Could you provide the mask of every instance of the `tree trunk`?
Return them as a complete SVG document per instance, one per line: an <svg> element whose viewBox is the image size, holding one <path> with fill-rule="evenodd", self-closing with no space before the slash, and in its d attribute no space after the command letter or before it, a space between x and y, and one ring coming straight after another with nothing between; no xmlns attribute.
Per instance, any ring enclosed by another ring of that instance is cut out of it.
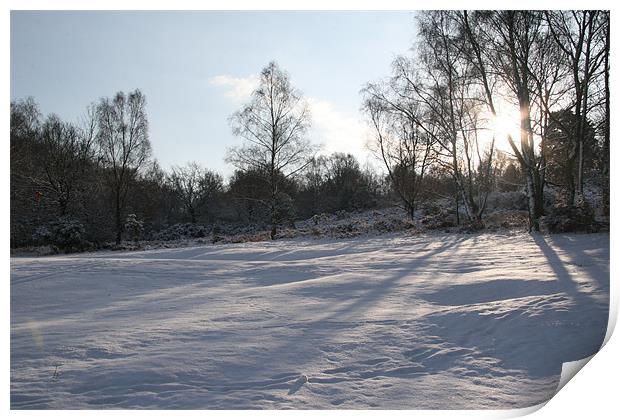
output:
<svg viewBox="0 0 620 420"><path fill-rule="evenodd" d="M575 204L575 195L576 189L574 177L574 160L569 159L567 163L566 175L569 192L569 200L568 202L571 206Z"/></svg>
<svg viewBox="0 0 620 420"><path fill-rule="evenodd" d="M270 236L271 240L274 240L276 236L277 232L277 216L276 197L274 193L272 196L270 216L271 216L271 229Z"/></svg>
<svg viewBox="0 0 620 420"><path fill-rule="evenodd" d="M526 170L525 172L526 176L526 189L528 200L528 229L531 233L532 230L537 231L539 230L539 226L537 218L534 215L534 210L536 206L535 202L533 177L530 171Z"/></svg>
<svg viewBox="0 0 620 420"><path fill-rule="evenodd" d="M459 190L458 183L456 180L456 176L455 178L455 197L454 195L455 202L456 222L457 226L460 225L459 203Z"/></svg>
<svg viewBox="0 0 620 420"><path fill-rule="evenodd" d="M122 227L121 212L120 199L119 192L117 192L116 197L116 210L115 214L116 230L116 245L120 245L122 238Z"/></svg>
<svg viewBox="0 0 620 420"><path fill-rule="evenodd" d="M270 215L271 229L270 236L271 240L274 240L277 233L277 224L278 220L277 209L277 186L275 183L275 176L272 176L272 187L270 209Z"/></svg>
<svg viewBox="0 0 620 420"><path fill-rule="evenodd" d="M521 112L521 149L523 160L523 167L526 177L526 189L528 200L529 226L529 231L540 231L539 220L540 216L542 216L543 208L542 196L543 192L536 166L534 150L531 146L532 142L532 130L530 116L530 104L527 92L521 90L519 99Z"/></svg>
<svg viewBox="0 0 620 420"><path fill-rule="evenodd" d="M60 217L62 217L66 216L68 203L67 204L67 200L61 197L58 201Z"/></svg>
<svg viewBox="0 0 620 420"><path fill-rule="evenodd" d="M603 173L604 180L603 187L603 214L608 217L610 213L610 146L610 101L609 78L609 69L610 27L609 12L607 12L607 26L605 42L605 49L604 64L605 68L604 73L605 99L605 120L604 127L603 160L604 164Z"/></svg>
<svg viewBox="0 0 620 420"><path fill-rule="evenodd" d="M578 195L580 200L583 199L583 180L584 162L584 158L583 154L585 133L586 133L587 119L586 113L587 109L587 97L588 93L586 88L584 91L583 108L580 119L579 126L578 149L578 172L577 189Z"/></svg>
<svg viewBox="0 0 620 420"><path fill-rule="evenodd" d="M270 235L271 240L274 240L277 233L277 228L276 224L272 222L272 225Z"/></svg>

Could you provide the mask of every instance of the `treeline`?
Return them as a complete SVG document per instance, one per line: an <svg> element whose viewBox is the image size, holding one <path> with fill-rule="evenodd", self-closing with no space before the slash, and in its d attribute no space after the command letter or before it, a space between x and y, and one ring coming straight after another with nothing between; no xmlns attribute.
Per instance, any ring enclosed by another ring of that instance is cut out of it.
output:
<svg viewBox="0 0 620 420"><path fill-rule="evenodd" d="M393 62L393 75L384 81L369 84L364 90L364 110L375 132L374 148L383 161L402 203L413 213L424 194L423 179L434 171L441 170L450 175L455 187L454 206L463 208L469 223L481 224L497 158L497 142L507 142L518 163L528 200L529 230L539 230L541 218L546 215L545 190L551 184L564 192L565 212L577 218L588 212L588 198L584 193L586 181L597 184L605 194L603 205L607 214L609 210L609 54L610 48L609 11L428 11L417 14L418 40L411 56L400 56ZM497 134L497 123L507 116L502 109L515 107L519 131L516 139L510 134ZM485 131L490 141L481 141Z"/></svg>
<svg viewBox="0 0 620 420"><path fill-rule="evenodd" d="M261 72L258 86L247 103L230 117L232 131L242 142L225 157L236 169L226 183L222 176L193 162L163 171L151 152L145 96L138 90L127 94L121 92L88 106L79 122L67 122L54 115L43 116L32 97L11 102L10 142L11 148L11 247L51 243L66 249L93 246L125 239L150 239L163 229L179 223L205 224L213 232L240 229L268 229L274 239L279 228L316 214L369 209L398 205L413 219L420 208L434 206L433 201L443 200L441 210L456 216L456 222L481 228L491 192L522 191L526 195L530 229L540 229L541 218L559 208L566 217L575 219L591 213L586 192L588 186L603 192L604 213L609 211L609 11L504 11L490 12L432 11L418 13L418 42L411 55L396 58L390 78L369 84L362 89L364 113L374 137L370 147L384 165L385 174L363 167L351 154L320 155L307 136L311 121L310 110L300 91L292 86L288 74L272 61ZM520 138L499 133L496 126L505 107L516 106ZM551 209L545 199L551 189L560 196ZM502 141L510 145L510 155L496 146Z"/></svg>
<svg viewBox="0 0 620 420"><path fill-rule="evenodd" d="M120 93L111 98L104 98L87 108L83 118L77 123L63 121L56 115L43 116L32 97L11 102L11 166L10 171L11 243L13 247L52 243L60 247L99 246L107 242L141 238L148 239L160 230L178 223L202 224L218 230L246 228L266 229L271 221L267 174L259 168L237 169L226 183L221 175L192 162L163 171L153 157L148 139L145 97L139 90L128 94ZM327 212L360 210L379 207L389 203L389 188L384 177L368 169L363 169L353 155L335 153L329 156L313 156L295 177L287 178L280 174L276 224L291 224L297 219Z"/></svg>
<svg viewBox="0 0 620 420"><path fill-rule="evenodd" d="M68 249L91 246L98 247L105 243L122 239L151 239L159 231L179 223L203 224L216 231L270 228L271 214L268 173L257 168L237 169L226 183L220 174L192 162L163 171L151 154L145 110L145 97L138 91L128 94L119 93L113 98L105 98L87 108L83 118L77 123L63 121L54 114L44 117L32 97L11 102L11 166L10 171L11 247L51 244ZM278 192L275 221L277 225L291 225L296 220L323 213L350 212L398 205L398 196L389 178L369 168L363 168L353 155L341 153L312 156L294 177L278 176ZM495 183L498 190L519 190L520 176L513 162L504 155ZM427 187L436 199L453 194L451 180L442 174L426 177ZM115 104L114 112L110 112L110 104Z"/></svg>

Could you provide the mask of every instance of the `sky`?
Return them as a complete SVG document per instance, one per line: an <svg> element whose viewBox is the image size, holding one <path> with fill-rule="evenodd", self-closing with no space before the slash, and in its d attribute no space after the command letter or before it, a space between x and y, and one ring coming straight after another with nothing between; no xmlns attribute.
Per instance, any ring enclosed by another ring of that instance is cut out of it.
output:
<svg viewBox="0 0 620 420"><path fill-rule="evenodd" d="M390 76L391 63L398 54L407 54L415 38L414 12L399 11L289 12L266 11L118 12L12 11L11 16L11 99L33 96L44 114L55 113L65 120L77 121L91 103L120 91L127 92L138 88L146 95L151 141L154 155L165 170L193 160L228 177L233 169L224 159L228 148L242 144L231 132L228 118L248 100L261 69L273 59L289 73L293 86L301 90L308 101L313 118L313 127L308 134L312 142L323 145L322 153L341 152L353 153L363 164L374 161L365 146L370 133L360 112L361 100L360 91L366 83Z"/></svg>

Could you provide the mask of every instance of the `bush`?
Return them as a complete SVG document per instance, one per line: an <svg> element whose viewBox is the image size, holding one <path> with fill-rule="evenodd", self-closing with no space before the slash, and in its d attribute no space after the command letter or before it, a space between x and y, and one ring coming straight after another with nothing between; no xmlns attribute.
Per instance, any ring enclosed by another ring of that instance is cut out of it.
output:
<svg viewBox="0 0 620 420"><path fill-rule="evenodd" d="M599 230L599 225L595 222L594 211L584 202L577 205L563 205L550 209L547 215L541 218L540 223L542 228L551 233L578 232L595 232Z"/></svg>
<svg viewBox="0 0 620 420"><path fill-rule="evenodd" d="M490 193L487 199L487 209L491 211L499 209L504 210L527 210L528 207L526 195L521 191L509 191L505 192L494 192Z"/></svg>
<svg viewBox="0 0 620 420"><path fill-rule="evenodd" d="M506 210L491 212L485 219L485 227L490 230L505 229L522 229L528 225L528 211Z"/></svg>
<svg viewBox="0 0 620 420"><path fill-rule="evenodd" d="M85 228L78 220L67 218L66 217L50 223L46 226L39 227L33 235L34 241L41 245L53 245L66 252L83 250L88 247L89 243L85 238Z"/></svg>
<svg viewBox="0 0 620 420"><path fill-rule="evenodd" d="M462 233L471 234L479 232L485 230L485 223L481 221L471 220L472 221L467 221L463 223L463 224L458 230L459 233Z"/></svg>
<svg viewBox="0 0 620 420"><path fill-rule="evenodd" d="M138 240L143 229L143 220L138 219L136 215L132 213L127 216L125 224L125 228L134 241L138 241Z"/></svg>
<svg viewBox="0 0 620 420"><path fill-rule="evenodd" d="M156 239L168 241L171 240L176 240L192 238L205 238L209 233L209 228L203 225L187 223L183 224L179 223L172 226L161 231L155 235Z"/></svg>
<svg viewBox="0 0 620 420"><path fill-rule="evenodd" d="M310 219L315 226L320 225L318 224L322 223L326 222L330 220L331 216L325 213L320 213L322 214L317 214L313 215Z"/></svg>
<svg viewBox="0 0 620 420"><path fill-rule="evenodd" d="M430 230L451 228L452 227L456 227L457 225L456 215L454 213L446 211L441 211L440 213L427 216L423 217L420 222L425 227Z"/></svg>

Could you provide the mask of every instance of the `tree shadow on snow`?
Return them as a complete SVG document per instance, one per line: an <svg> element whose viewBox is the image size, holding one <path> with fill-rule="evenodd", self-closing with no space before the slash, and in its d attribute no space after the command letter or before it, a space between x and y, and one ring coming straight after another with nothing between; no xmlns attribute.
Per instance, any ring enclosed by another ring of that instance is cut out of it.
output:
<svg viewBox="0 0 620 420"><path fill-rule="evenodd" d="M555 281L522 280L497 280L489 282L451 286L423 297L433 303L451 307L429 316L430 323L425 332L428 337L434 337L434 341L427 346L422 345L405 353L411 360L423 363L428 372L460 366L465 357L471 358L464 372L469 375L500 375L512 370L524 371L530 378L540 378L560 374L562 363L587 357L599 350L606 332L608 316L608 306L605 301L598 300L582 289L557 253L540 234L531 236L545 258L545 264L553 270ZM591 269L586 271L590 283L601 285L608 281L603 269ZM435 354L424 350L443 342L443 363L427 359ZM486 358L495 362L477 365L473 360ZM597 289L605 293L606 287Z"/></svg>

